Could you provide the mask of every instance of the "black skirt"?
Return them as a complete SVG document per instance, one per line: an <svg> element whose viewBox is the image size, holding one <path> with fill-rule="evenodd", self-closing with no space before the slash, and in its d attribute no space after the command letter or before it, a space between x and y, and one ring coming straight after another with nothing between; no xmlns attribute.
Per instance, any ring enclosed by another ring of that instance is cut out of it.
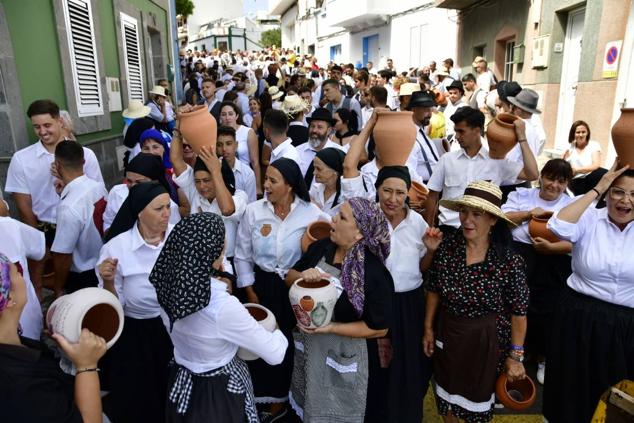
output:
<svg viewBox="0 0 634 423"><path fill-rule="evenodd" d="M145 319L137 319L126 316L122 334L118 341L107 353L108 371L107 377L111 391L104 399L104 413L114 422L154 423L165 421L165 404L167 388L168 365L173 355L173 347L165 327L160 317Z"/></svg>
<svg viewBox="0 0 634 423"><path fill-rule="evenodd" d="M546 356L548 368L545 374L543 413L550 423L571 422L589 422L603 392L613 385L624 379L634 380L634 309L606 302L579 293L567 287L563 292L552 323L551 341Z"/></svg>
<svg viewBox="0 0 634 423"><path fill-rule="evenodd" d="M390 422L410 422L421 423L423 416L423 401L428 388L431 375L431 360L424 355L422 343L424 328L425 307L423 287L406 292L397 292L394 297L393 313L394 322L389 332L393 354L388 371L389 376L388 409Z"/></svg>
<svg viewBox="0 0 634 423"><path fill-rule="evenodd" d="M279 403L287 401L290 387L293 365L293 356L294 348L288 347L282 364L273 366L260 359L247 362L252 378L256 403ZM280 329L287 338L289 345L293 345L292 330L296 325L296 320L291 307L288 294L289 290L283 280L274 272L265 272L255 265L255 281L253 288L258 297L260 304L270 310L274 315Z"/></svg>

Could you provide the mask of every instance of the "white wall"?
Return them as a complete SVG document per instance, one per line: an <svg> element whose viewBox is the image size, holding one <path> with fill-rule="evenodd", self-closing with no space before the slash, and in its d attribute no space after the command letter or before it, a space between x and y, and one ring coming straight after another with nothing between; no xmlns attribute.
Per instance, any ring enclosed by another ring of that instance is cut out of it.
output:
<svg viewBox="0 0 634 423"><path fill-rule="evenodd" d="M233 0L219 4L221 2L208 0L193 0L194 6L194 13L187 18L188 34L189 38L196 38L199 30L200 26L214 20L221 19L230 20L239 17L243 15L243 0Z"/></svg>
<svg viewBox="0 0 634 423"><path fill-rule="evenodd" d="M363 38L369 36L376 34L378 34L378 39L379 49L377 58L374 62L374 67L378 66L378 58L389 55L390 51L390 42L391 36L390 25L388 24L382 26L369 29L350 35L350 50L348 58L345 62L356 64L357 60L361 62L364 67L366 64L363 59Z"/></svg>

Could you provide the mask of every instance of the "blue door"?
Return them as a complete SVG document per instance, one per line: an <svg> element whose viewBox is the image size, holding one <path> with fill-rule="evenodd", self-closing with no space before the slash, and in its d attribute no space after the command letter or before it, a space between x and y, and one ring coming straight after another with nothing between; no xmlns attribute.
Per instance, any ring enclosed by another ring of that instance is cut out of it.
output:
<svg viewBox="0 0 634 423"><path fill-rule="evenodd" d="M337 44L339 45L334 45L330 47L330 60L337 63L340 59L341 55L341 44Z"/></svg>
<svg viewBox="0 0 634 423"><path fill-rule="evenodd" d="M366 66L368 62L372 62L376 65L378 64L379 54L379 34L375 34L363 38L363 66Z"/></svg>

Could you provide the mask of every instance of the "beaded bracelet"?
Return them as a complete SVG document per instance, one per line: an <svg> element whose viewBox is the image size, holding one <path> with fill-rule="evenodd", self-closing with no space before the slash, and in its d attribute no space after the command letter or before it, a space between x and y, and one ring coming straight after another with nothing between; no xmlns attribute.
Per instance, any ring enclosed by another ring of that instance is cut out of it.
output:
<svg viewBox="0 0 634 423"><path fill-rule="evenodd" d="M510 349L514 351L519 351L524 352L524 347L519 345L511 344Z"/></svg>
<svg viewBox="0 0 634 423"><path fill-rule="evenodd" d="M84 368L82 369L77 369L76 374L77 375L78 375L85 372L98 372L101 370L98 368Z"/></svg>

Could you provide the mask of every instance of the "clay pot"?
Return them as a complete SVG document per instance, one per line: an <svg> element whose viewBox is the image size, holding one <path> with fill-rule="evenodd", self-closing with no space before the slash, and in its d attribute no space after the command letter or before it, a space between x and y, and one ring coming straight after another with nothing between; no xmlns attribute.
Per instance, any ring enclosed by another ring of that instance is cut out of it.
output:
<svg viewBox="0 0 634 423"><path fill-rule="evenodd" d="M433 90L434 94L434 98L437 105L442 106L446 106L448 102L446 97L445 94L438 90Z"/></svg>
<svg viewBox="0 0 634 423"><path fill-rule="evenodd" d="M413 147L416 136L416 127L413 122L412 117L412 112L383 112L378 112L378 120L373 130L373 134L376 146L376 152L383 166L401 165L405 165Z"/></svg>
<svg viewBox="0 0 634 423"><path fill-rule="evenodd" d="M302 252L306 252L309 246L316 241L326 238L330 236L331 224L325 221L317 221L310 223L301 239L301 246Z"/></svg>
<svg viewBox="0 0 634 423"><path fill-rule="evenodd" d="M527 376L525 379L512 382L508 382L506 373L504 371L497 380L496 385L496 395L499 401L507 408L517 411L525 410L533 405L536 399L536 388L534 383L531 378Z"/></svg>
<svg viewBox="0 0 634 423"><path fill-rule="evenodd" d="M200 105L194 107L191 112L182 113L179 118L179 129L187 143L191 146L194 152L198 154L203 146L211 146L215 147L217 136L217 124L215 119L209 112L206 106Z"/></svg>
<svg viewBox="0 0 634 423"><path fill-rule="evenodd" d="M429 191L424 185L415 181L412 181L411 186L408 192L408 196L410 200L410 203L419 203L424 202L427 198Z"/></svg>
<svg viewBox="0 0 634 423"><path fill-rule="evenodd" d="M519 117L506 113L500 113L488 124L486 131L486 135L489 147L489 156L494 159L504 159L506 155L517 143L517 139L513 123Z"/></svg>
<svg viewBox="0 0 634 423"><path fill-rule="evenodd" d="M91 287L78 290L71 294L61 296L52 303L47 312L46 323L51 333L61 333L70 343L77 343L83 327L106 340L106 347L110 348L118 339L122 332L124 321L123 309L117 297L105 289Z"/></svg>
<svg viewBox="0 0 634 423"><path fill-rule="evenodd" d="M289 291L289 297L291 305L299 325L308 329L312 329L328 325L331 321L334 308L337 298L337 290L334 284L326 278L314 283L305 282L302 278L294 282Z"/></svg>
<svg viewBox="0 0 634 423"><path fill-rule="evenodd" d="M276 328L277 323L275 317L271 311L261 305L252 303L245 303L244 306L253 318L265 329L270 332L273 332ZM248 350L240 347L237 352L237 356L243 360L248 361L259 359L259 356Z"/></svg>
<svg viewBox="0 0 634 423"><path fill-rule="evenodd" d="M529 235L533 238L539 237L545 239L550 242L557 242L561 240L552 232L547 228L547 223L550 218L553 214L553 212L547 212L538 216L533 216L529 222Z"/></svg>
<svg viewBox="0 0 634 423"><path fill-rule="evenodd" d="M612 139L618 158L620 167L627 165L632 169L634 168L634 108L622 108L620 117L615 123L611 130Z"/></svg>

